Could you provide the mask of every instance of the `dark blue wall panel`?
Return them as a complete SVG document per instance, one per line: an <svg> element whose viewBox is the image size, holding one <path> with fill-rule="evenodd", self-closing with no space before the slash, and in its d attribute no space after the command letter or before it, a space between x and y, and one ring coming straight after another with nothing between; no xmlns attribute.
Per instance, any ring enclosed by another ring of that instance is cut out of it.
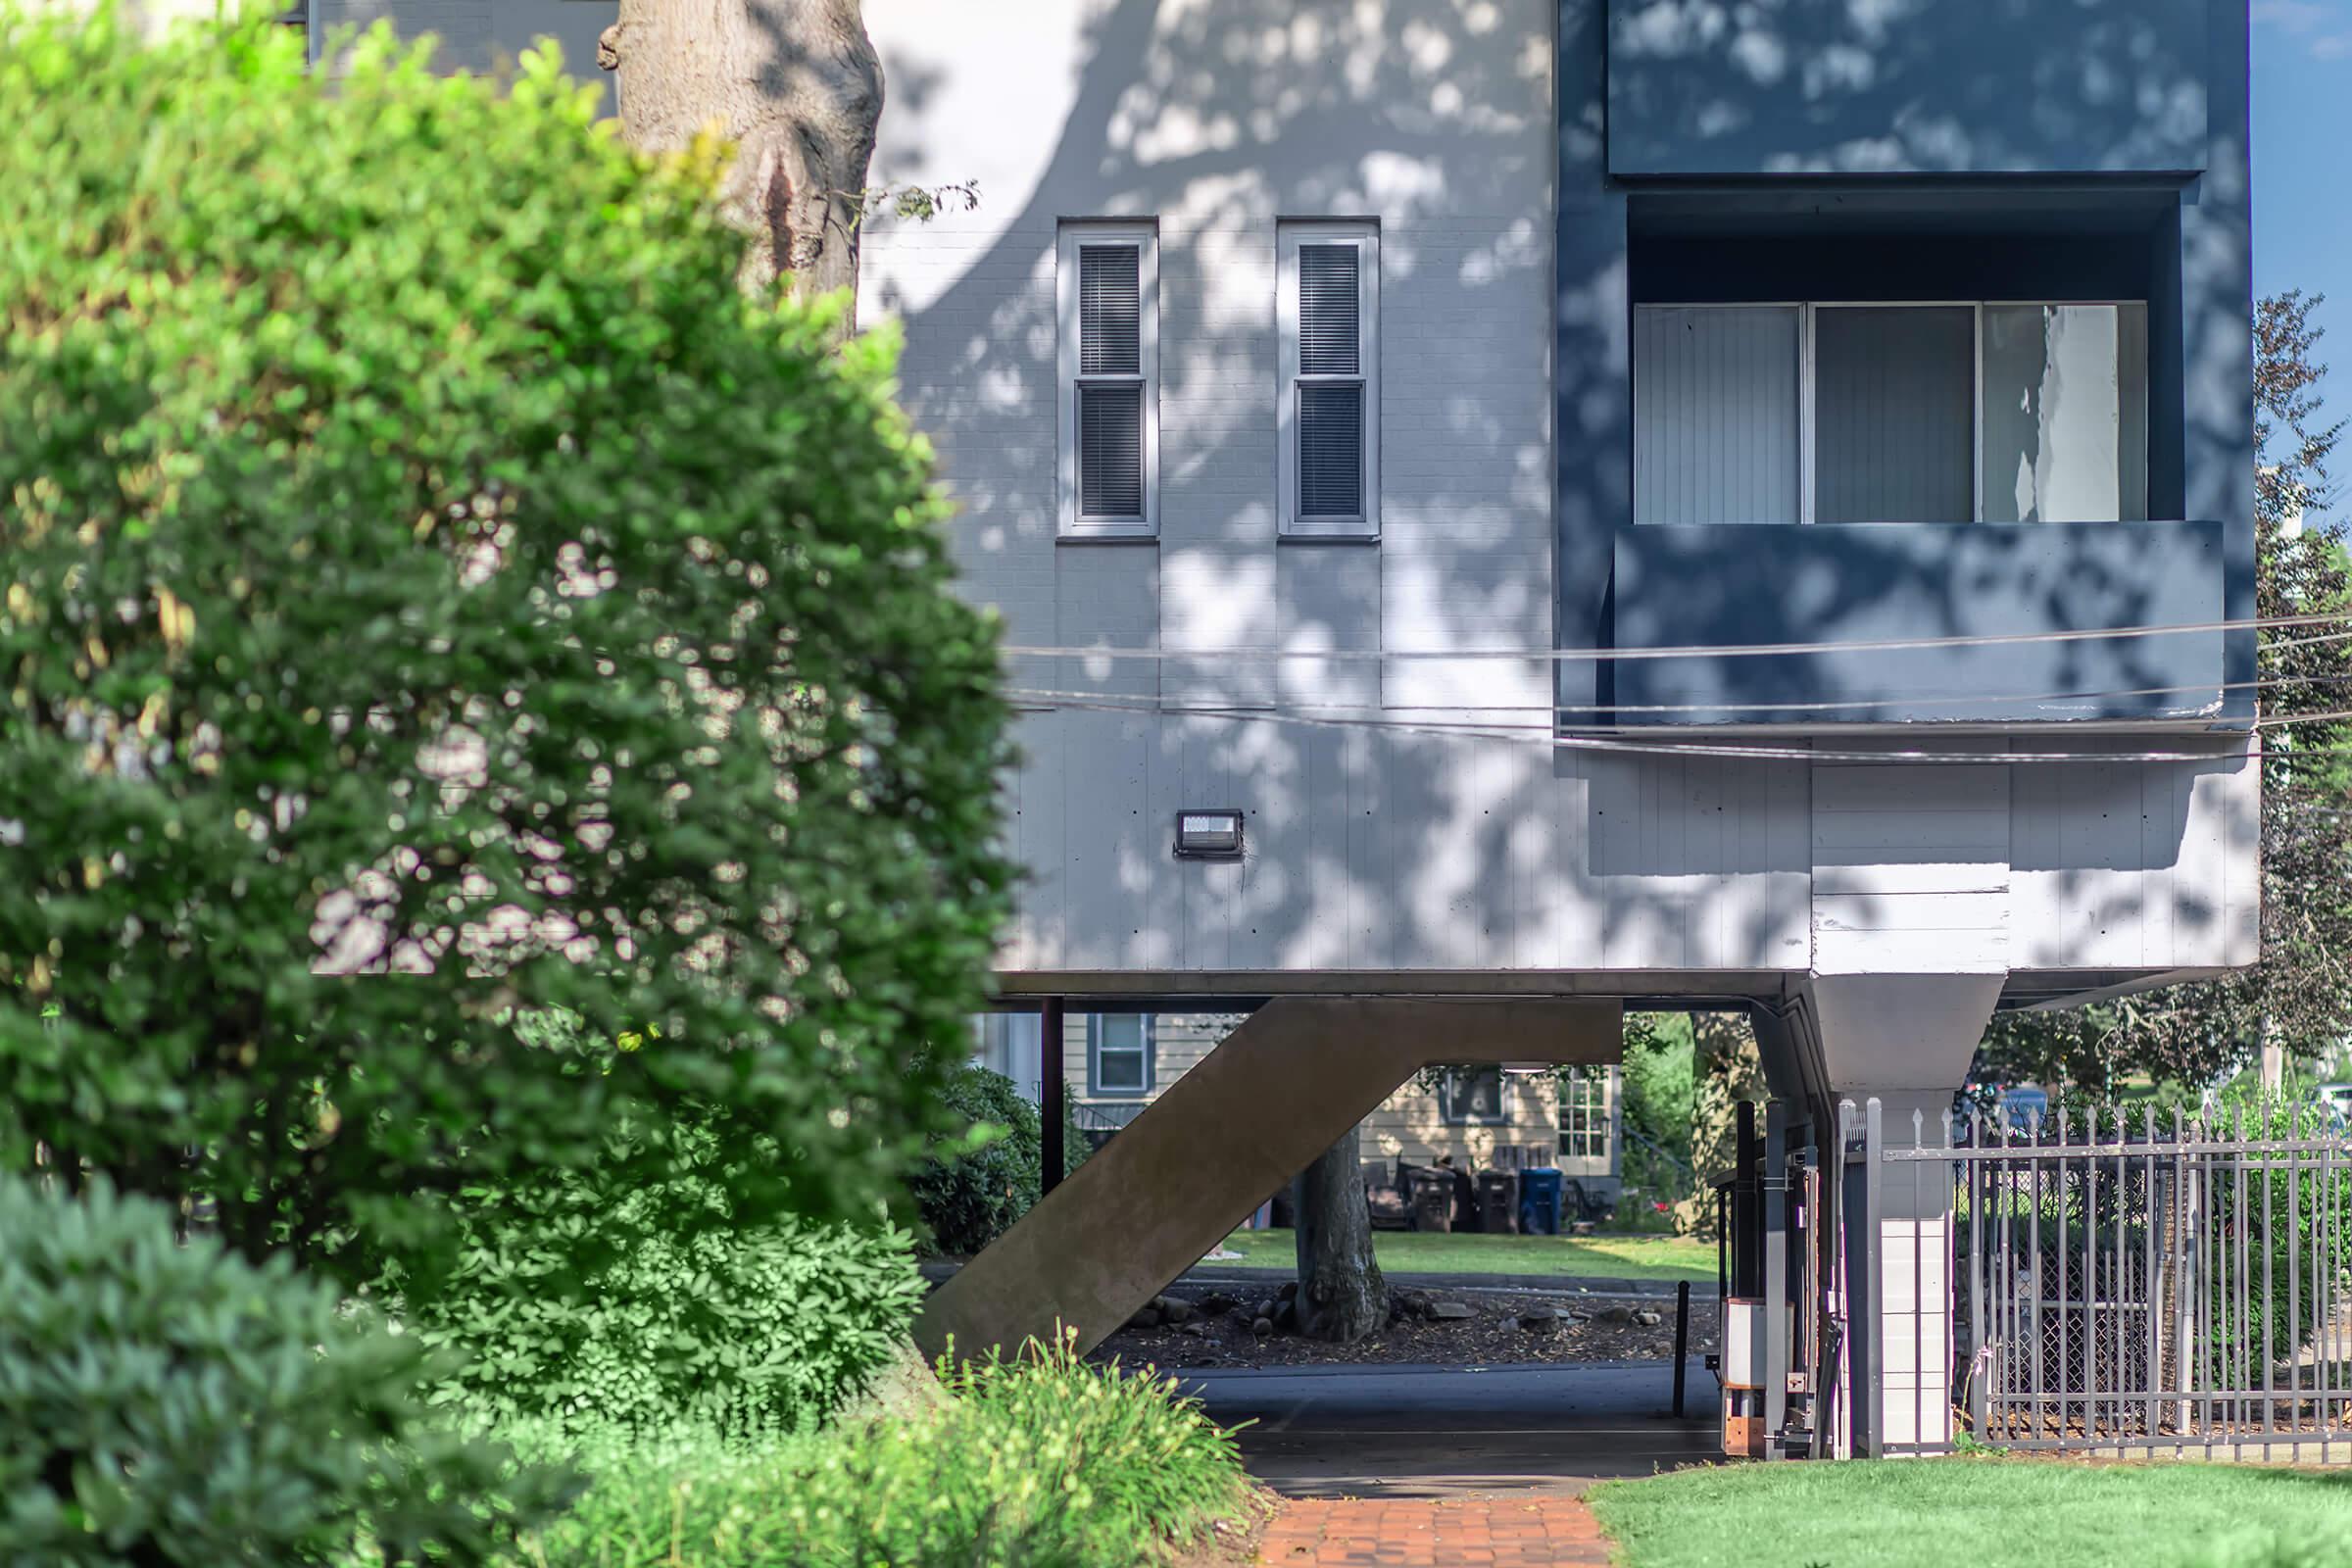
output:
<svg viewBox="0 0 2352 1568"><path fill-rule="evenodd" d="M2210 46L2207 0L1902 0L1862 6L1850 0L1746 0L1737 7L1673 0L1608 0L1608 168L1619 176L1944 172L2002 173L2197 172L2208 163L2209 61L2225 68L2229 50Z"/></svg>
<svg viewBox="0 0 2352 1568"><path fill-rule="evenodd" d="M2215 521L2069 524L1722 524L1632 526L1619 532L1615 548L1614 629L1618 649L1861 642L2209 623L2252 614L2251 538L2245 526ZM2251 650L2242 639L2211 633L1783 655L1717 655L1612 661L1602 683L1620 724L1956 722L2013 723L2075 720L2180 720L2223 727L2250 717L2250 690L2224 688L2252 678Z"/></svg>

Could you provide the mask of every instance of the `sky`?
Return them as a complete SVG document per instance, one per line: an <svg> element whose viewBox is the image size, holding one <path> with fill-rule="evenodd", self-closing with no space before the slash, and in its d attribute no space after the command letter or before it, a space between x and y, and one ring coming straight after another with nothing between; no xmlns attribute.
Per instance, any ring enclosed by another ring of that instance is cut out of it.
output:
<svg viewBox="0 0 2352 1568"><path fill-rule="evenodd" d="M2322 391L2338 416L2352 416L2352 0L2252 0L2255 290L2258 296L2297 288L2329 296L2317 318L2328 329L2316 357L2334 368Z"/></svg>

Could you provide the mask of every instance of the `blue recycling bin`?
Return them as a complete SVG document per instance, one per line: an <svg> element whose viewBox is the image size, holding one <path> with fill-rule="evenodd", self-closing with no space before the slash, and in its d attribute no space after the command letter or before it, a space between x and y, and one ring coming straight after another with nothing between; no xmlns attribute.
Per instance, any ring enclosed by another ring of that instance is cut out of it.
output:
<svg viewBox="0 0 2352 1568"><path fill-rule="evenodd" d="M1521 1228L1523 1233L1556 1235L1560 1232L1563 1174L1557 1167L1528 1168L1520 1172L1519 1188Z"/></svg>

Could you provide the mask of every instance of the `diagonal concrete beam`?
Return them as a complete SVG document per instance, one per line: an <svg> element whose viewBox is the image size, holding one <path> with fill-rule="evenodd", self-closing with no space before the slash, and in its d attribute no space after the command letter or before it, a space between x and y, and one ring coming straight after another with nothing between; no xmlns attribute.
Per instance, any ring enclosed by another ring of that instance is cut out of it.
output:
<svg viewBox="0 0 2352 1568"><path fill-rule="evenodd" d="M1099 1344L1418 1070L1429 1065L1492 1061L1606 1064L1622 1056L1622 1006L1613 1001L1282 998L1263 1005L1016 1224L932 1295L914 1328L924 1355L973 1356L1074 1329L1081 1353Z"/></svg>

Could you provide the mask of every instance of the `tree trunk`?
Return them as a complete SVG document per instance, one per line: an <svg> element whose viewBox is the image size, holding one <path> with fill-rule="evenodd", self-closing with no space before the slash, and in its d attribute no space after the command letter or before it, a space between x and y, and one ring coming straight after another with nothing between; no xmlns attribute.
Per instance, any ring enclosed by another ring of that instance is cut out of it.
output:
<svg viewBox="0 0 2352 1568"><path fill-rule="evenodd" d="M1359 1163L1357 1131L1352 1127L1297 1179L1296 1248L1299 1289L1295 1302L1299 1333L1328 1343L1350 1344L1387 1325L1391 1296L1373 1254L1371 1227Z"/></svg>
<svg viewBox="0 0 2352 1568"><path fill-rule="evenodd" d="M747 289L764 289L785 273L798 297L850 288L857 282L858 220L885 90L880 62L862 24L858 0L620 0L619 19L600 39L599 65L616 73L621 128L629 144L648 153L681 150L706 126L713 126L739 148L723 192L726 215L753 238L741 277Z"/></svg>
<svg viewBox="0 0 2352 1568"><path fill-rule="evenodd" d="M1740 1102L1764 1099L1762 1063L1749 1019L1743 1014L1714 1012L1691 1014L1694 1049L1693 1075L1692 1197L1674 1206L1674 1225L1677 1235L1714 1240L1717 1230L1717 1210L1713 1183L1737 1164L1737 1106Z"/></svg>

